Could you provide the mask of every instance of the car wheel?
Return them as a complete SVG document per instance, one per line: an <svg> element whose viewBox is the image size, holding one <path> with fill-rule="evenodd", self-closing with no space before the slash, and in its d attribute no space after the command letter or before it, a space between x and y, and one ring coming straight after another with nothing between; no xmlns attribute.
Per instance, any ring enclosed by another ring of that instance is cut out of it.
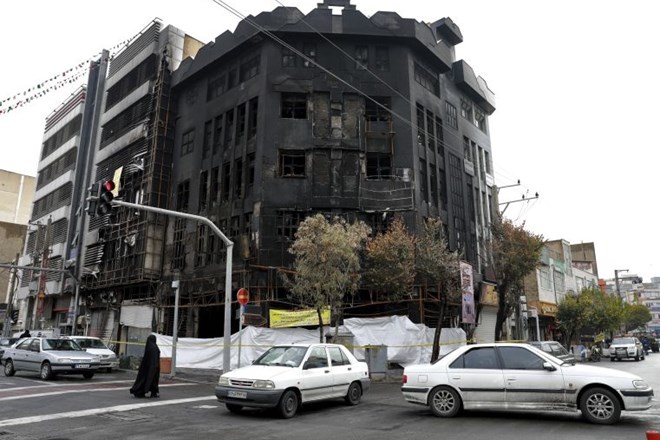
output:
<svg viewBox="0 0 660 440"><path fill-rule="evenodd" d="M49 380L52 376L52 370L50 365L48 362L44 362L41 366L40 372L40 376L42 380Z"/></svg>
<svg viewBox="0 0 660 440"><path fill-rule="evenodd" d="M357 382L353 382L350 386L344 399L347 404L353 406L359 404L361 400L362 394L362 390L360 384Z"/></svg>
<svg viewBox="0 0 660 440"><path fill-rule="evenodd" d="M239 405L226 403L226 409L233 413L240 413L242 410L243 406Z"/></svg>
<svg viewBox="0 0 660 440"><path fill-rule="evenodd" d="M16 371L14 367L13 361L10 359L5 360L4 371L5 376L9 377L14 376L14 375Z"/></svg>
<svg viewBox="0 0 660 440"><path fill-rule="evenodd" d="M286 390L282 396L278 405L278 409L281 417L287 419L295 416L299 406L299 400L298 396L295 391L291 390Z"/></svg>
<svg viewBox="0 0 660 440"><path fill-rule="evenodd" d="M442 417L452 417L458 414L461 408L462 403L459 394L452 388L445 386L441 386L432 390L428 402L430 409L435 416Z"/></svg>
<svg viewBox="0 0 660 440"><path fill-rule="evenodd" d="M591 423L607 425L616 423L620 419L621 411L621 404L614 394L609 390L602 388L593 388L586 391L582 396L580 400L580 409L584 417Z"/></svg>
<svg viewBox="0 0 660 440"><path fill-rule="evenodd" d="M93 378L94 374L93 372L86 372L82 374L85 379L89 379Z"/></svg>
<svg viewBox="0 0 660 440"><path fill-rule="evenodd" d="M640 359L639 353L638 355L637 352L634 358L635 361L639 361Z"/></svg>
<svg viewBox="0 0 660 440"><path fill-rule="evenodd" d="M110 367L106 369L107 374L108 373L112 373L113 369Z"/></svg>
<svg viewBox="0 0 660 440"><path fill-rule="evenodd" d="M610 357L610 361L613 362L617 359L614 357Z"/></svg>

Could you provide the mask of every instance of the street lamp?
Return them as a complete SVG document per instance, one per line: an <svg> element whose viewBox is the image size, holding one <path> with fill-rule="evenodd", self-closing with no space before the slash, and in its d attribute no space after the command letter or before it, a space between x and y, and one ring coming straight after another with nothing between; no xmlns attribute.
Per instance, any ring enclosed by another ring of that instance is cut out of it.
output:
<svg viewBox="0 0 660 440"><path fill-rule="evenodd" d="M627 269L622 269L618 270L615 270L615 287L617 295L619 298L621 297L620 292L619 282L619 278L618 276L620 272L629 272L629 270Z"/></svg>

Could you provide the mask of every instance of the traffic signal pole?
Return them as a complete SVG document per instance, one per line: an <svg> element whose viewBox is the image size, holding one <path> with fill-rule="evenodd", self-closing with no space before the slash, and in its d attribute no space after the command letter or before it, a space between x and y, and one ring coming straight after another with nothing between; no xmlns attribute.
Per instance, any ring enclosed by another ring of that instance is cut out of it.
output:
<svg viewBox="0 0 660 440"><path fill-rule="evenodd" d="M234 244L210 219L197 215L150 206L126 202L114 199L110 202L114 206L122 206L145 211L176 217L194 220L207 225L215 234L219 236L227 248L225 287L224 333L223 348L223 373L230 371L231 322L231 306L233 251Z"/></svg>

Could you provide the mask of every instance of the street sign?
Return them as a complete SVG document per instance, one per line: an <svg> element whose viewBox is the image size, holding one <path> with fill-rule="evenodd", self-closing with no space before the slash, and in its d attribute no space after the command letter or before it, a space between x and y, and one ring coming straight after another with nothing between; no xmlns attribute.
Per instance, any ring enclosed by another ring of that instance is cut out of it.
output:
<svg viewBox="0 0 660 440"><path fill-rule="evenodd" d="M244 306L245 305L249 302L249 294L248 290L244 288L240 288L237 293L237 299L240 305Z"/></svg>

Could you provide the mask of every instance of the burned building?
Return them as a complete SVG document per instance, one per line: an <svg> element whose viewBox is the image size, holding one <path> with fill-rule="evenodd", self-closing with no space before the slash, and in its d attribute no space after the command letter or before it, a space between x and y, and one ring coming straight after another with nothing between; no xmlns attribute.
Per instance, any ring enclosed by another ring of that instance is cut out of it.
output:
<svg viewBox="0 0 660 440"><path fill-rule="evenodd" d="M171 77L176 109L173 145L170 207L209 218L234 241L234 290L245 286L265 317L269 304L287 300L277 274L293 262L288 252L299 223L307 216L318 212L366 221L374 230L382 230L395 214L403 217L411 233L419 232L426 217L440 217L452 249L461 251L464 259L472 264L478 282L486 268L486 245L491 217L493 176L488 118L495 110L492 91L464 60L456 60L454 47L463 40L460 30L448 17L429 24L401 17L394 12L378 12L368 18L346 0L325 0L307 15L293 7L281 7L241 21L234 32L225 32L199 50L194 59L185 59ZM164 251L163 280L181 281L184 334L206 337L222 335L225 257L222 242L207 227L183 218L170 221ZM169 285L163 282L160 297L164 316L169 316L172 303ZM409 312L418 320L424 319L414 304Z"/></svg>

